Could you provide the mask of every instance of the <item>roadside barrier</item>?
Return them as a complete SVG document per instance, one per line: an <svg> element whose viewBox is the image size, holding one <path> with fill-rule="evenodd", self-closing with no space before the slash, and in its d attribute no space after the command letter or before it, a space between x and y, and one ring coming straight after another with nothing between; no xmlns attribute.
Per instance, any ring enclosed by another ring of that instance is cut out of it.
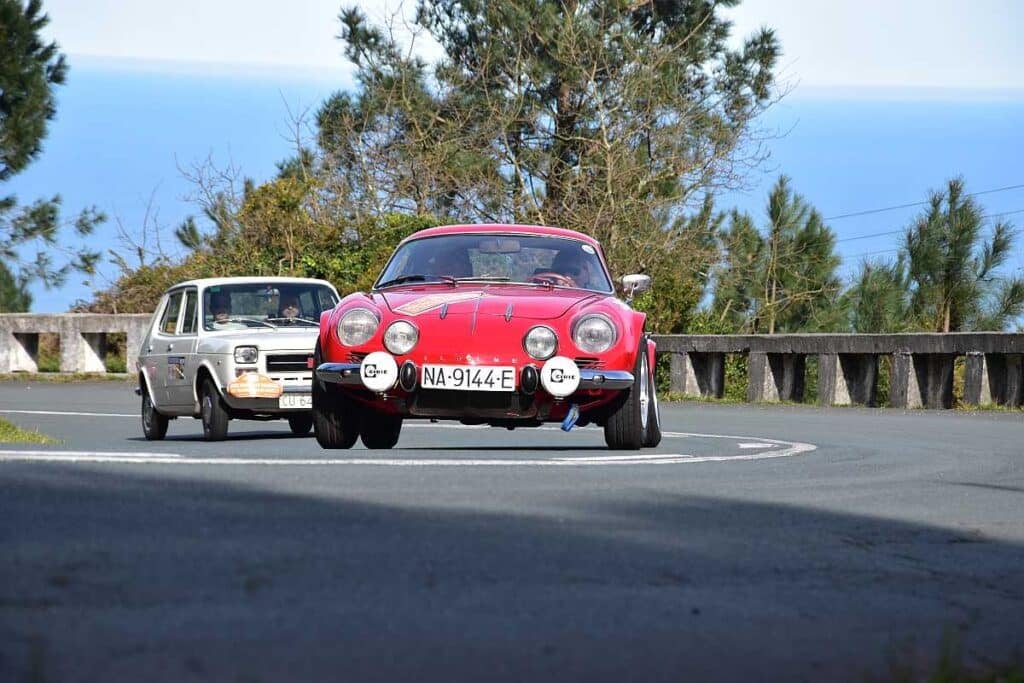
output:
<svg viewBox="0 0 1024 683"><path fill-rule="evenodd" d="M55 334L59 335L60 359L60 371L67 373L106 373L107 334L123 333L126 337L126 363L128 370L132 372L151 314L50 314L8 313L0 315L0 373L25 372L38 372L40 334Z"/></svg>
<svg viewBox="0 0 1024 683"><path fill-rule="evenodd" d="M659 354L668 353L671 357L670 390L690 396L722 397L725 389L725 354L746 354L749 374L746 395L748 401L803 401L807 358L816 357L818 365L817 394L821 405L876 405L880 358L889 357L889 405L901 408L953 408L954 367L957 357L965 357L963 398L966 404L1020 406L1024 397L1024 333L970 333L718 335L654 335Z"/></svg>
<svg viewBox="0 0 1024 683"><path fill-rule="evenodd" d="M889 358L889 406L904 408L952 408L953 400L954 366L958 357L965 358L963 397L967 404L1024 405L1024 333L975 333L712 335L654 335L659 355L670 354L670 390L689 396L722 398L725 390L726 354L743 354L747 357L748 377L746 396L748 401L803 401L808 357L818 359L817 391L820 405L877 405L880 359ZM0 314L0 373L38 372L39 334L59 334L61 373L106 373L106 335L118 333L126 334L126 366L131 372L151 316L147 314L9 314Z"/></svg>

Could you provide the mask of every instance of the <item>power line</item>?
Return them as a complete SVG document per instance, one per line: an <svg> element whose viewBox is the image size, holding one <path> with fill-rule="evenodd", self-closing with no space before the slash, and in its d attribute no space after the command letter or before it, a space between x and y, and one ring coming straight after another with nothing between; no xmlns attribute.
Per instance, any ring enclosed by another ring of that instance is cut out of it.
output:
<svg viewBox="0 0 1024 683"><path fill-rule="evenodd" d="M867 210L827 217L823 220L829 221L842 219L891 211L930 204L930 200L922 201ZM1024 183L1014 185L974 192L964 195L969 197L1006 191L1024 188Z"/></svg>
<svg viewBox="0 0 1024 683"><path fill-rule="evenodd" d="M903 233L905 229L899 229L858 236L849 237L837 239L836 242L845 242L858 240ZM1009 215L1024 213L1024 209L1018 209L1014 210L983 215L982 219L996 218Z"/></svg>

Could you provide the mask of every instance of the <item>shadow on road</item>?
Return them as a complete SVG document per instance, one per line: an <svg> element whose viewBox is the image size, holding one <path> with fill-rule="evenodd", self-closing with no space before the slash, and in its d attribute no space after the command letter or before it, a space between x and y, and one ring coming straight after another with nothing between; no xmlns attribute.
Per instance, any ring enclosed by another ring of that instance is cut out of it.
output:
<svg viewBox="0 0 1024 683"><path fill-rule="evenodd" d="M540 486L512 475L500 485L478 471L453 484L448 473L333 470L300 483L307 495L288 494L298 475L258 470L246 485L212 479L230 475L203 469L148 475L140 470L10 463L0 470L4 504L0 522L0 680L52 680L397 680L859 680L888 671L887 660L935 660L942 637L953 633L969 657L1005 661L1024 641L1024 549L978 536L869 517L660 491L609 483L574 493L572 474Z"/></svg>

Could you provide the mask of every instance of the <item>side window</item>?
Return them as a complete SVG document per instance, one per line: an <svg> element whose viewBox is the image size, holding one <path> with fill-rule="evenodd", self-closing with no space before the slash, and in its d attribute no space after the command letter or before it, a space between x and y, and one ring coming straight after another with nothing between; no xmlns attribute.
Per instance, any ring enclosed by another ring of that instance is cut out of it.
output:
<svg viewBox="0 0 1024 683"><path fill-rule="evenodd" d="M197 329L197 291L193 289L188 289L185 294L185 304L184 315L181 327L180 334L195 334Z"/></svg>
<svg viewBox="0 0 1024 683"><path fill-rule="evenodd" d="M176 333L176 329L181 306L180 306L183 294L179 291L174 293L170 296L162 318L159 329L160 333L167 335Z"/></svg>

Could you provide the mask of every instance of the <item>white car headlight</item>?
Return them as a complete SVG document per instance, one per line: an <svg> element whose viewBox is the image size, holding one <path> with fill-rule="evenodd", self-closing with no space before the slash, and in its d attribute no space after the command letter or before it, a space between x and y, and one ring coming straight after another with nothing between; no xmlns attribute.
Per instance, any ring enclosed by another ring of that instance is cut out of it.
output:
<svg viewBox="0 0 1024 683"><path fill-rule="evenodd" d="M417 343L419 334L417 328L407 321L400 320L391 324L384 333L384 344L388 351L395 355L404 355L413 349Z"/></svg>
<svg viewBox="0 0 1024 683"><path fill-rule="evenodd" d="M529 330L523 341L523 346L527 353L532 357L539 360L545 360L554 355L557 349L557 336L553 330L544 326L536 326Z"/></svg>
<svg viewBox="0 0 1024 683"><path fill-rule="evenodd" d="M357 346L365 343L374 335L379 325L379 319L371 310L363 308L355 308L345 313L339 321L337 328L338 339L347 346Z"/></svg>
<svg viewBox="0 0 1024 683"><path fill-rule="evenodd" d="M236 363L245 364L251 364L256 362L258 357L258 349L254 346L239 346L234 349L234 359Z"/></svg>
<svg viewBox="0 0 1024 683"><path fill-rule="evenodd" d="M588 353L601 353L609 349L615 342L617 338L617 331L613 323L606 317L602 315L591 315L581 318L575 325L573 331L573 340L577 347Z"/></svg>

